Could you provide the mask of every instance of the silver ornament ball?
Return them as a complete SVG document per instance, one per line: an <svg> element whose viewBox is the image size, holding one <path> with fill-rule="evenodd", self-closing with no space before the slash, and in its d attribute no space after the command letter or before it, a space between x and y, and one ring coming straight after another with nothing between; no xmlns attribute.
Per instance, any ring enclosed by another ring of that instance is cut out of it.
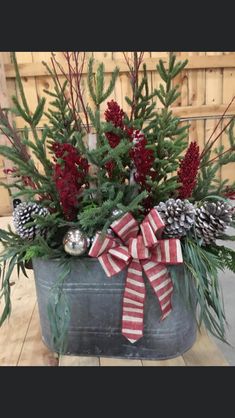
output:
<svg viewBox="0 0 235 418"><path fill-rule="evenodd" d="M88 249L90 244L90 240L82 231L77 228L73 228L68 230L63 239L64 251L69 254L75 256L79 256L85 254Z"/></svg>

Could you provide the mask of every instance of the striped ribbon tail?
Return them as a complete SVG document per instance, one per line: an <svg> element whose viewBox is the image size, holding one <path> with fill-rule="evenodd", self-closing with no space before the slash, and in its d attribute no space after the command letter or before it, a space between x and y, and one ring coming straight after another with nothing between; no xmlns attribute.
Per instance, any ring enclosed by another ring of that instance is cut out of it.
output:
<svg viewBox="0 0 235 418"><path fill-rule="evenodd" d="M143 337L144 306L145 299L146 293L145 286L142 274L142 268L139 259L133 259L130 264L128 268L124 293L123 300L122 327L122 335L126 337L131 343L135 343L138 340Z"/></svg>
<svg viewBox="0 0 235 418"><path fill-rule="evenodd" d="M159 264L153 261L145 260L141 262L142 266L150 283L150 284L154 291L158 299L162 313L161 320L165 319L170 313L172 309L171 301L171 297L173 292L173 284L170 276L165 265Z"/></svg>

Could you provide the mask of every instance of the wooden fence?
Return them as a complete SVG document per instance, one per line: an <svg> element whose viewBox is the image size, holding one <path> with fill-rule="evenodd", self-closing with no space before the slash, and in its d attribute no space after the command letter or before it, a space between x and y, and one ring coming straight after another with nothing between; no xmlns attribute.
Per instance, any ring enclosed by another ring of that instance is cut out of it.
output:
<svg viewBox="0 0 235 418"><path fill-rule="evenodd" d="M187 67L175 81L180 87L181 95L172 108L173 113L182 118L182 123L190 123L188 134L188 140L195 140L202 146L214 128L219 118L235 94L235 52L176 52L178 59L188 59ZM41 96L45 96L43 90L52 88L53 83L41 61L50 62L50 52L16 52L25 92L29 105L33 112ZM105 83L109 82L111 72L117 64L120 72L114 91L109 99L114 98L124 110L128 112L128 106L125 100L125 96L131 96L131 89L128 77L128 69L122 52L86 52L87 59L92 53L95 59L95 63L103 61L105 66ZM152 90L160 84L160 78L156 71L156 65L160 57L167 62L169 52L145 52L144 61L147 65L149 85ZM11 62L10 52L2 52L1 57L5 74L7 93L11 105L11 96L16 94L15 75L14 68ZM11 211L11 205L6 193L1 188L0 211L0 215ZM234 169L235 163L222 168L220 175L224 178L235 179ZM86 85L86 65L82 79L85 101L90 103ZM0 179L4 178L3 169L8 163L0 158ZM227 134L223 134L220 143L228 146ZM228 117L235 114L235 103L229 109ZM62 52L55 53L58 60L63 64ZM16 122L18 128L22 128L23 124L21 119L17 117ZM228 120L226 117L217 129L221 129ZM0 76L0 92L3 87L3 83ZM101 107L101 113L106 109L106 103ZM157 99L157 107L161 108L161 104ZM0 99L3 104L2 93ZM1 202L3 196L4 203Z"/></svg>

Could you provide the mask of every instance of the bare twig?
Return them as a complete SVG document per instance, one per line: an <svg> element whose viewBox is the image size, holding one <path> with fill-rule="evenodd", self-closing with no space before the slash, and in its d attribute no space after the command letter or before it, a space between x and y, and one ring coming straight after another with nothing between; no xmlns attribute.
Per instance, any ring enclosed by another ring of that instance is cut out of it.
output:
<svg viewBox="0 0 235 418"><path fill-rule="evenodd" d="M217 140L222 134L230 124L231 124L235 117L234 117L229 120L229 121L220 132L213 141L212 141L204 154L202 152L200 159L201 157L201 161L202 159L205 154L206 153L211 150L211 149Z"/></svg>
<svg viewBox="0 0 235 418"><path fill-rule="evenodd" d="M210 150L216 141L221 135L229 124L231 123L234 118L234 116L231 120L222 131L218 134L214 140L210 143L210 141L213 135L216 131L219 125L223 119L228 110L232 104L235 98L235 96L234 96L226 108L224 112L220 118L213 131L207 141L201 154L200 158L202 159L206 153Z"/></svg>
<svg viewBox="0 0 235 418"><path fill-rule="evenodd" d="M220 154L218 154L213 158L200 166L200 169L206 166L215 161L224 155L229 152L234 151L234 147L233 147L229 148L229 149L225 151Z"/></svg>
<svg viewBox="0 0 235 418"><path fill-rule="evenodd" d="M56 78L61 91L64 96L64 97L67 102L68 106L70 110L73 115L74 121L77 128L78 130L79 128L77 117L78 116L73 101L71 107L69 101L67 98L65 94L59 81L59 78L56 69L56 65L60 70L62 74L68 82L70 91L70 98L71 96L71 89L73 95L73 87L71 84L71 79L67 74L63 67L61 65L56 59L55 54L51 54L54 56L51 59L53 63L53 67ZM79 121L80 123L82 122L80 121Z"/></svg>
<svg viewBox="0 0 235 418"><path fill-rule="evenodd" d="M87 112L85 104L83 98L83 93L81 89L81 78L83 71L85 60L85 53L83 53L83 55L80 69L78 72L78 54L74 53L75 64L76 68L77 85L78 91L78 96L80 100L81 106L82 107L86 122L87 132L89 132L89 121Z"/></svg>
<svg viewBox="0 0 235 418"><path fill-rule="evenodd" d="M144 52L140 52L139 56L138 53L134 51L134 59L132 60L127 56L125 52L123 52L124 57L126 62L129 69L129 75L131 83L133 94L132 99L131 112L130 119L132 120L134 115L137 103L137 99L136 94L137 96L139 69L141 64L143 60Z"/></svg>
<svg viewBox="0 0 235 418"><path fill-rule="evenodd" d="M62 74L65 78L67 80L71 99L71 105L68 101L68 105L73 115L74 121L78 131L81 125L89 133L89 122L87 110L84 102L82 89L81 88L81 79L84 66L85 62L85 53L82 52L81 63L79 67L80 53L78 52L63 52L63 55L67 64L67 69L63 68L63 67L57 60L54 53L53 58L54 63L53 68L55 73L56 71L55 65L59 68ZM85 125L79 113L79 106L81 106L85 119ZM72 61L74 61L74 66L72 65ZM58 74L57 77L58 80Z"/></svg>
<svg viewBox="0 0 235 418"><path fill-rule="evenodd" d="M74 116L75 124L78 131L80 128L79 124L78 126L78 121L75 102L74 96L73 79L73 73L71 64L70 60L70 56L69 52L65 52L64 55L66 59L68 66L68 78L69 84L70 94L72 105L72 111Z"/></svg>

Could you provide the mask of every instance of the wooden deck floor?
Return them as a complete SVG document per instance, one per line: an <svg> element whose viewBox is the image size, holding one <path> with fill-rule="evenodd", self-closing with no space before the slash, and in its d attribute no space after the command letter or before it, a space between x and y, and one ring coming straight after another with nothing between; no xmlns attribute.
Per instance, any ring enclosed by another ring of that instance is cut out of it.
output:
<svg viewBox="0 0 235 418"><path fill-rule="evenodd" d="M54 353L50 352L41 340L41 336L35 290L34 280L32 271L28 271L29 275L29 279L22 277L18 279L16 273L11 280L16 283L12 287L12 314L9 321L5 322L0 329L0 366L101 366L228 366L228 363L213 341L209 338L205 331L199 334L196 342L193 347L182 356L169 360L158 361L140 360L127 360L114 358L98 357L64 356L59 357ZM3 228L12 218L0 218L0 227Z"/></svg>

